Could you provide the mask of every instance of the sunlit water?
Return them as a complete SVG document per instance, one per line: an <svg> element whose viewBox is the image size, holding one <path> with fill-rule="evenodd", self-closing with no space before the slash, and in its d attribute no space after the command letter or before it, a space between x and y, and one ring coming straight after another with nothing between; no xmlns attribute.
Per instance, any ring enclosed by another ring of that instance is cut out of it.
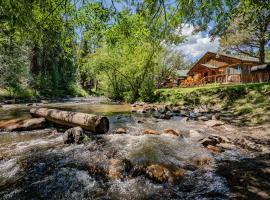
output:
<svg viewBox="0 0 270 200"><path fill-rule="evenodd" d="M82 104L69 104L64 105L56 104L48 106L68 110L107 115L110 120L110 130L108 134L92 136L85 144L77 145L64 145L62 139L62 133L52 128L36 131L7 133L3 131L0 135L0 199L129 199L228 199L229 190L225 179L215 174L215 156L207 151L197 142L199 138L190 138L187 133L184 138L167 135L146 135L142 132L148 128L162 132L166 127L186 133L191 129L199 130L204 136L212 132L199 123L182 123L180 117L175 117L170 120L158 120L138 114L131 113L130 105ZM113 168L111 160L128 160L133 167L147 166L153 164L159 164L170 169L180 168L185 170L185 174L182 180L176 183L163 182L159 183L153 180L144 174L139 174L131 177L127 171L121 178L114 179L107 176L108 169ZM15 112L16 116L27 117L29 108L23 107L14 111L10 109L5 111L1 110L0 115L4 119L13 118ZM190 167L191 160L209 158L209 163L195 167ZM127 128L127 134L113 134L118 127Z"/></svg>

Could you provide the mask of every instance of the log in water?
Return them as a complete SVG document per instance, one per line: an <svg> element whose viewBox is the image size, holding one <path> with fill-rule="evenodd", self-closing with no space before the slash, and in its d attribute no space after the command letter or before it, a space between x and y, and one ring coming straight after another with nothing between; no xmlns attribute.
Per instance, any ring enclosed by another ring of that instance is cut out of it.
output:
<svg viewBox="0 0 270 200"><path fill-rule="evenodd" d="M88 130L95 133L104 133L108 132L109 128L109 121L107 117L84 113L65 111L55 109L41 108L32 108L30 111L31 115L37 117L43 117L47 119L47 120L57 124L73 127L75 126L79 126L86 130Z"/></svg>

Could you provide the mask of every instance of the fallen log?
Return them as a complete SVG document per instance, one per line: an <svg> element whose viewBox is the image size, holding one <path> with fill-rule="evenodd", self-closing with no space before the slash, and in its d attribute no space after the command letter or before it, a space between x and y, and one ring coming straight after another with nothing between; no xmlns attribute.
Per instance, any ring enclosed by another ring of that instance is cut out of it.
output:
<svg viewBox="0 0 270 200"><path fill-rule="evenodd" d="M104 133L108 132L109 128L109 121L107 117L99 116L91 114L75 112L65 111L55 109L41 108L31 108L30 111L31 115L37 117L43 117L50 121L54 123L71 127L79 126L84 129L96 133Z"/></svg>

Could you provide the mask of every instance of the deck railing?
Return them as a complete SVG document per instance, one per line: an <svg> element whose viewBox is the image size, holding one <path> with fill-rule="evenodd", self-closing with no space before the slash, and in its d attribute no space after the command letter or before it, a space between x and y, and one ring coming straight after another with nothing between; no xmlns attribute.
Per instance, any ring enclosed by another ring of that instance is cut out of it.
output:
<svg viewBox="0 0 270 200"><path fill-rule="evenodd" d="M207 76L203 78L200 80L201 84L214 83L236 83L241 82L241 75L239 74L219 74L215 75Z"/></svg>

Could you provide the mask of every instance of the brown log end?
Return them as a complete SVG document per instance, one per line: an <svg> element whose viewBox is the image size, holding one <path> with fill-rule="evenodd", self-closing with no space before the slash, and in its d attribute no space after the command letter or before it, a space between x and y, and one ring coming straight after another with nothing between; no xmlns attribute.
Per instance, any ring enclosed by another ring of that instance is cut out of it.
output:
<svg viewBox="0 0 270 200"><path fill-rule="evenodd" d="M109 121L107 117L100 117L97 121L96 129L95 127L97 133L103 134L108 132L109 130Z"/></svg>

